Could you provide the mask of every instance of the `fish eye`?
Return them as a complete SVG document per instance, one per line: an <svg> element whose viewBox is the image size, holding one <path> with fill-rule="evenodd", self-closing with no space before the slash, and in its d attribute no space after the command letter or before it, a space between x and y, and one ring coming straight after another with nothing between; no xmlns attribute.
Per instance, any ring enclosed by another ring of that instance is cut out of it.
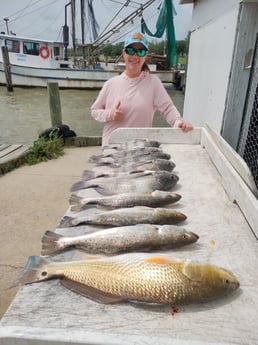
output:
<svg viewBox="0 0 258 345"><path fill-rule="evenodd" d="M226 279L224 280L225 284L229 284L230 283L228 279Z"/></svg>
<svg viewBox="0 0 258 345"><path fill-rule="evenodd" d="M47 272L46 271L42 271L41 274L42 278L43 277L47 276Z"/></svg>

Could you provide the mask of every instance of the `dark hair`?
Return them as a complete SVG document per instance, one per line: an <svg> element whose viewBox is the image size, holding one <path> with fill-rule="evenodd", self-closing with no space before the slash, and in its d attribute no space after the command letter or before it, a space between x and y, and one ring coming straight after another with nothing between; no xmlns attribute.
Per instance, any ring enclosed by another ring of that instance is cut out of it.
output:
<svg viewBox="0 0 258 345"><path fill-rule="evenodd" d="M145 61L142 66L142 69L140 70L145 71L150 71L149 67Z"/></svg>

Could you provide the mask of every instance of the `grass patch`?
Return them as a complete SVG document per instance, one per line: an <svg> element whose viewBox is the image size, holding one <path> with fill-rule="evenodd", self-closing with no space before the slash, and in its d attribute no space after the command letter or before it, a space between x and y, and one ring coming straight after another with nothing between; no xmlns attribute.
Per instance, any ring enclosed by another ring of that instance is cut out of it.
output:
<svg viewBox="0 0 258 345"><path fill-rule="evenodd" d="M39 135L39 137L33 144L29 149L29 153L25 156L25 163L29 165L34 165L41 162L53 159L55 159L64 154L64 142L62 138L55 132L54 131L50 133L49 138L44 137L43 135Z"/></svg>

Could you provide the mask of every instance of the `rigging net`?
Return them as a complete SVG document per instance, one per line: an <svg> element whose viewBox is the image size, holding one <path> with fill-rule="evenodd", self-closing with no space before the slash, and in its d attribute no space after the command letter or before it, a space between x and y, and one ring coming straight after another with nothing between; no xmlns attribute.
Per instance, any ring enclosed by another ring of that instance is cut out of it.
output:
<svg viewBox="0 0 258 345"><path fill-rule="evenodd" d="M175 37L175 33L173 17L173 12L175 13L174 6L172 0L164 0L156 23L156 32L154 33L151 32L143 18L142 18L141 22L141 26L142 32L152 37L160 38L164 35L165 28L167 33L167 54L168 64L170 68L177 64L176 41Z"/></svg>

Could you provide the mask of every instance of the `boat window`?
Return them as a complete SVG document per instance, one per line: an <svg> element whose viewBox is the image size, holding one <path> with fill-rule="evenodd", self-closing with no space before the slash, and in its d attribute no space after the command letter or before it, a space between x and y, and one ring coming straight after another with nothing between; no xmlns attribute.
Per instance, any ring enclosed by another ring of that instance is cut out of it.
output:
<svg viewBox="0 0 258 345"><path fill-rule="evenodd" d="M39 43L35 42L31 42L27 41L25 42L23 42L23 50L24 54L33 55L34 55L38 56L39 54Z"/></svg>
<svg viewBox="0 0 258 345"><path fill-rule="evenodd" d="M54 46L54 56L59 56L60 54L60 47L58 46Z"/></svg>
<svg viewBox="0 0 258 345"><path fill-rule="evenodd" d="M20 42L17 40L6 39L5 42L6 47L7 47L9 52L13 52L18 53L20 52Z"/></svg>

